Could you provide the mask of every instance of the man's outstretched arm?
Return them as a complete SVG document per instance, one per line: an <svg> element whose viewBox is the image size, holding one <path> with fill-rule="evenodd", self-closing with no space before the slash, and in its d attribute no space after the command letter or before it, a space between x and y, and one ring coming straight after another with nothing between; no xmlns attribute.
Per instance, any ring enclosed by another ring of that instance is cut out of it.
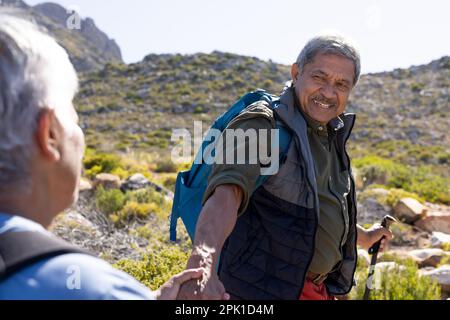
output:
<svg viewBox="0 0 450 320"><path fill-rule="evenodd" d="M226 292L216 273L217 265L223 245L233 230L236 223L238 211L241 204L243 195L240 186L228 184L218 186L213 194L206 202L201 212L197 225L195 238L191 255L187 265L187 269L198 268L204 268L202 281L194 280L187 282L181 287L178 298L182 300L226 300L230 298Z"/></svg>

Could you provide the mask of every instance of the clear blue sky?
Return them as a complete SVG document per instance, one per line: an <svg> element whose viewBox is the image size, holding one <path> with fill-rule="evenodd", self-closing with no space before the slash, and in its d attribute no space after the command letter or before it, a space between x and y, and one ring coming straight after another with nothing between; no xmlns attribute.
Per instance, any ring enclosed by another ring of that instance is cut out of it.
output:
<svg viewBox="0 0 450 320"><path fill-rule="evenodd" d="M77 8L83 17L92 17L98 26L120 44L125 62L137 62L150 53L184 53L209 52L217 50L253 56L286 64L293 62L306 41L316 34L325 30L336 30L354 39L361 49L363 61L363 72L376 72L425 63L450 54L450 21L449 17L450 1L444 0L308 0L138 0L56 0L60 4ZM34 0L24 0L29 4L36 4L44 1Z"/></svg>

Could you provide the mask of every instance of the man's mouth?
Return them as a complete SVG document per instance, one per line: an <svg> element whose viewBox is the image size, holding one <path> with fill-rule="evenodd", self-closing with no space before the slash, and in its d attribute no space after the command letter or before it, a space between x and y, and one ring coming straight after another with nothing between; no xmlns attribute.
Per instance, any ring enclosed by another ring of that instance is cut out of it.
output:
<svg viewBox="0 0 450 320"><path fill-rule="evenodd" d="M316 99L313 99L313 103L317 106L323 109L329 109L335 106L334 105L334 104L327 103L320 101Z"/></svg>

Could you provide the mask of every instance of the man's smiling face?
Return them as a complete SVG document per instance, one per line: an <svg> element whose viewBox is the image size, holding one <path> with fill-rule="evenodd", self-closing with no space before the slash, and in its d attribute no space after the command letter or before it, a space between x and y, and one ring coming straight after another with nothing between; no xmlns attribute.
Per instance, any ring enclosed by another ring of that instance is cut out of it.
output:
<svg viewBox="0 0 450 320"><path fill-rule="evenodd" d="M291 73L295 86L295 91L299 101L301 109L305 113L311 118L323 124L327 124L331 120L342 114L345 110L350 93L354 85L355 73L355 65L351 60L342 56L334 54L317 53L312 62L306 64L303 70L299 70L298 65L294 64L292 67Z"/></svg>

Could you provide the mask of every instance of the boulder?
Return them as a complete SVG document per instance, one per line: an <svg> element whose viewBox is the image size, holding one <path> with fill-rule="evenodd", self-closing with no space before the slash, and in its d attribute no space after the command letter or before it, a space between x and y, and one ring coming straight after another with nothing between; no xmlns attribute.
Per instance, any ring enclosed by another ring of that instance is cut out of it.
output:
<svg viewBox="0 0 450 320"><path fill-rule="evenodd" d="M120 188L123 192L137 190L144 189L153 185L152 184L144 175L138 173L133 175L129 177L124 181L120 187Z"/></svg>
<svg viewBox="0 0 450 320"><path fill-rule="evenodd" d="M367 223L371 224L380 222L384 216L390 214L390 209L382 204L377 200L377 196L371 196L361 201L358 201L357 205L358 213L358 222L362 224L366 224ZM379 189L382 190L384 189Z"/></svg>
<svg viewBox="0 0 450 320"><path fill-rule="evenodd" d="M446 244L450 244L450 234L448 234L440 232L432 232L431 241L431 245L436 248L441 248Z"/></svg>
<svg viewBox="0 0 450 320"><path fill-rule="evenodd" d="M80 180L79 187L79 191L80 193L84 192L88 192L92 190L93 188L93 187L90 181L84 178L81 178Z"/></svg>
<svg viewBox="0 0 450 320"><path fill-rule="evenodd" d="M440 232L450 234L450 211L429 211L425 217L415 222L415 226L429 232L437 231Z"/></svg>
<svg viewBox="0 0 450 320"><path fill-rule="evenodd" d="M437 267L437 266L441 261L445 253L443 250L439 249L416 249L418 250L413 250L408 253L409 257L410 257L416 261L420 268L427 267Z"/></svg>
<svg viewBox="0 0 450 320"><path fill-rule="evenodd" d="M97 187L102 186L105 190L112 189L119 189L121 185L121 181L119 177L115 175L106 173L97 174L93 182L93 187L95 188L99 188Z"/></svg>
<svg viewBox="0 0 450 320"><path fill-rule="evenodd" d="M143 175L138 173L131 176L124 181L120 187L122 192L137 190L148 188L152 188L156 191L160 193L168 200L173 200L173 192L172 192L164 187L157 184L149 180Z"/></svg>
<svg viewBox="0 0 450 320"><path fill-rule="evenodd" d="M84 198L87 199L93 196L94 194L94 189L91 182L88 180L84 178L81 178L79 184L79 191L78 196L79 194L78 200L80 200L80 198Z"/></svg>
<svg viewBox="0 0 450 320"><path fill-rule="evenodd" d="M407 223L413 223L418 220L424 217L427 212L427 208L415 199L411 198L401 198L395 206L393 210L396 217L403 221Z"/></svg>
<svg viewBox="0 0 450 320"><path fill-rule="evenodd" d="M442 291L448 293L450 292L450 265L444 265L440 267L429 271L421 272L421 275L424 276L429 277L437 281L441 287Z"/></svg>

